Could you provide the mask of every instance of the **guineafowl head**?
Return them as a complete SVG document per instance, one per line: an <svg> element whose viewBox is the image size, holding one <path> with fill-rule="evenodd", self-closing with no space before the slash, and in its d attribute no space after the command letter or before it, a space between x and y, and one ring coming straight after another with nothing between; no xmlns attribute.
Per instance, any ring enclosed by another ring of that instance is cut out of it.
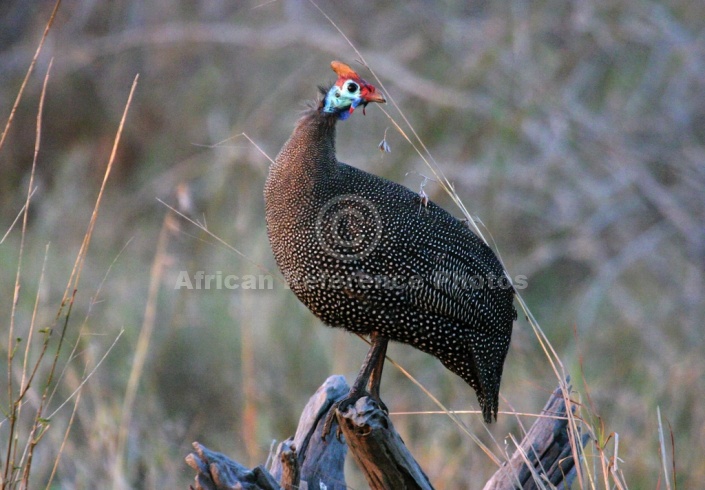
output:
<svg viewBox="0 0 705 490"><path fill-rule="evenodd" d="M363 106L363 115L365 106L370 102L385 103L386 100L382 94L378 92L375 87L364 80L349 66L339 61L334 61L330 64L332 68L338 76L338 78L333 86L325 92L325 97L322 106L322 112L332 114L337 114L339 119L344 120L348 118L358 106Z"/></svg>

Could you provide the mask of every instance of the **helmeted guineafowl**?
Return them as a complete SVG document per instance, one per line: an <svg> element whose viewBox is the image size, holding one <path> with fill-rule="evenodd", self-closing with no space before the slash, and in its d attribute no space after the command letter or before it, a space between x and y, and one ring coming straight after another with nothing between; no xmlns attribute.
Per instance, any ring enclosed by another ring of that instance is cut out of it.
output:
<svg viewBox="0 0 705 490"><path fill-rule="evenodd" d="M486 423L497 417L499 386L516 313L513 303L514 292L496 255L465 223L408 188L337 161L335 146L336 123L349 117L355 109L371 102L384 103L386 99L347 65L335 61L331 65L339 78L331 88L323 91L323 99L305 113L270 168L264 192L268 233L274 256L293 293L325 324L370 336L373 344L363 367L344 404L352 403L368 390L379 402L379 384L388 340L409 344L438 358L450 370L464 379L476 392Z"/></svg>

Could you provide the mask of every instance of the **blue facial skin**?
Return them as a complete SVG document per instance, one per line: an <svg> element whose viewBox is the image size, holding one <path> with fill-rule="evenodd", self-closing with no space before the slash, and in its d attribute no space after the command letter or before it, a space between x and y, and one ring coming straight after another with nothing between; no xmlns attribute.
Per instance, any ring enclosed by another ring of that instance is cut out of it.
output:
<svg viewBox="0 0 705 490"><path fill-rule="evenodd" d="M323 112L337 114L340 120L345 120L351 115L352 111L364 102L360 95L359 85L354 84L355 90L351 92L335 85L326 94ZM343 87L349 87L349 82L344 82Z"/></svg>

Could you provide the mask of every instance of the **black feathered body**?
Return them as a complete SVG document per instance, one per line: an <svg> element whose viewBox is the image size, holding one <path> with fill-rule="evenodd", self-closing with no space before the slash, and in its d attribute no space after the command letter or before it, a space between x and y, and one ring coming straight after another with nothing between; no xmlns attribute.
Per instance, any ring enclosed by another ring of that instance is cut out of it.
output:
<svg viewBox="0 0 705 490"><path fill-rule="evenodd" d="M319 318L328 325L364 334L374 331L391 340L409 344L436 357L475 389L486 420L496 415L500 381L516 312L513 306L513 290L506 280L502 266L490 248L471 231L465 223L403 186L339 162L335 154L335 116L312 109L302 118L270 169L265 189L266 214L269 238L276 261L294 293Z"/></svg>

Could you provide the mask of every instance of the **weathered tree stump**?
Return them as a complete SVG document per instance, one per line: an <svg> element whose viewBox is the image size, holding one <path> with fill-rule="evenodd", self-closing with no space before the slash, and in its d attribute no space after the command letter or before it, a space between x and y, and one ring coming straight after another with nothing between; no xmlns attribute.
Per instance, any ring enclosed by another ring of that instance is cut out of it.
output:
<svg viewBox="0 0 705 490"><path fill-rule="evenodd" d="M309 400L301 415L295 436L284 441L278 447L270 469L275 478L281 482L282 487L301 488L301 482L305 482L311 489L323 488L321 484L330 489L345 489L344 464L348 446L330 435L324 442L322 436L326 415L336 401L348 393L349 388L343 376L330 376ZM288 452L295 453L285 459L281 457ZM333 425L333 431L337 430L337 424ZM289 475L299 474L297 479ZM291 468L295 464L298 470Z"/></svg>
<svg viewBox="0 0 705 490"><path fill-rule="evenodd" d="M320 489L322 483L327 488L336 490L346 488L343 469L347 449L346 445L332 436L322 441L322 431L326 415L336 401L348 393L349 388L343 376L330 376L309 400L301 415L295 436L280 443L268 469L261 465L251 471L221 454L209 450L194 441L193 446L197 450L186 457L186 463L197 471L194 490L229 490L239 488L237 478L242 477L242 488L267 490L282 488L286 489L303 488ZM272 480L263 481L261 474L267 474ZM333 427L334 432L337 428L337 422Z"/></svg>
<svg viewBox="0 0 705 490"><path fill-rule="evenodd" d="M404 444L401 438L395 430L387 414L383 412L375 401L368 397L363 397L345 412L336 414L341 430L357 464L373 489L433 489L427 477Z"/></svg>
<svg viewBox="0 0 705 490"><path fill-rule="evenodd" d="M186 463L198 472L192 490L263 489L346 489L343 468L348 446L372 489L395 489L399 488L432 489L432 485L399 436L387 414L370 398L364 397L343 413L337 412L337 418L347 446L333 435L337 428L335 424L330 435L323 442L322 431L326 415L336 401L347 394L349 387L342 376L330 376L311 398L302 413L295 436L282 442L278 447L269 469L259 466L251 470L219 453L211 451L198 443L193 443L195 451L187 456ZM554 391L542 413L553 417L539 418L531 428L515 453L502 466L486 485L484 490L540 489L536 481L549 482L558 488L568 488L575 477L577 469L569 435L565 401L560 387ZM587 435L574 442L580 453L587 440Z"/></svg>
<svg viewBox="0 0 705 490"><path fill-rule="evenodd" d="M512 457L502 465L485 486L483 490L497 490L516 489L529 490L545 488L569 489L576 476L579 469L575 464L573 445L582 457L582 450L588 440L588 435L584 434L571 443L569 422L562 389L559 385L551 396L540 414L550 416L538 419L529 430ZM566 390L571 390L569 377L566 381ZM537 477L545 486L540 487L536 482ZM571 411L575 412L575 405L571 405ZM546 485L548 481L552 486Z"/></svg>
<svg viewBox="0 0 705 490"><path fill-rule="evenodd" d="M277 490L281 488L278 481L267 471L261 466L250 470L220 453L212 451L195 441L193 445L195 451L186 457L186 463L197 471L195 482L190 488L198 490L232 490L236 489L255 490Z"/></svg>

